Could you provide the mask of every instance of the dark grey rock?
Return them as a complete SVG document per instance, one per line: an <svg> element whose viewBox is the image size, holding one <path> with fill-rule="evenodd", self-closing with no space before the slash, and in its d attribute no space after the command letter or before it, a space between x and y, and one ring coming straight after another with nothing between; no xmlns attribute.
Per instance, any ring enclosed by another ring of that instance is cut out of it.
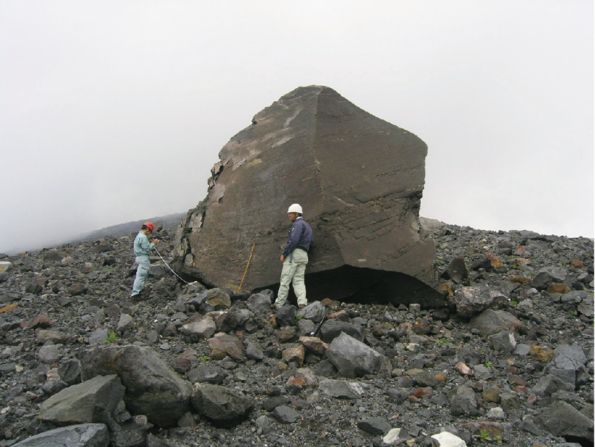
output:
<svg viewBox="0 0 595 447"><path fill-rule="evenodd" d="M116 374L107 376L97 376L80 384L71 386L52 396L41 404L39 417L41 420L61 425L101 422L94 418L96 406L101 406L112 412L124 396L124 388Z"/></svg>
<svg viewBox="0 0 595 447"><path fill-rule="evenodd" d="M593 432L594 424L593 419L588 418L570 404L562 401L556 401L535 419L536 423L549 433L558 436L578 438L590 441L592 444L594 440Z"/></svg>
<svg viewBox="0 0 595 447"><path fill-rule="evenodd" d="M59 344L60 345L45 345L40 348L38 352L37 357L41 362L48 364L52 364L57 362L63 355L63 345Z"/></svg>
<svg viewBox="0 0 595 447"><path fill-rule="evenodd" d="M555 348L554 351L554 358L553 360L557 368L567 370L577 371L580 367L584 366L587 361L587 358L582 348L577 345L562 345Z"/></svg>
<svg viewBox="0 0 595 447"><path fill-rule="evenodd" d="M484 285L471 286L460 288L455 293L453 301L456 306L457 314L464 318L469 318L494 306L501 307L508 300L501 291L489 287Z"/></svg>
<svg viewBox="0 0 595 447"><path fill-rule="evenodd" d="M531 286L538 290L542 290L546 289L549 283L554 282L561 283L565 281L568 274L567 269L560 267L548 267L539 271L535 276L532 281Z"/></svg>
<svg viewBox="0 0 595 447"><path fill-rule="evenodd" d="M390 376L390 371L391 367L390 362L386 357L363 343L342 332L341 335L333 340L325 354L337 369L340 375L351 378L362 376L369 374L380 374L386 377Z"/></svg>
<svg viewBox="0 0 595 447"><path fill-rule="evenodd" d="M364 336L364 331L363 327L335 319L331 319L324 322L320 330L320 338L327 343L331 343L335 338L339 337L342 332L354 338L359 341L362 341Z"/></svg>
<svg viewBox="0 0 595 447"><path fill-rule="evenodd" d="M264 415L262 415L255 420L255 423L259 429L262 434L266 435L274 431L275 429L274 425L274 421L270 418Z"/></svg>
<svg viewBox="0 0 595 447"><path fill-rule="evenodd" d="M574 391L574 383L569 383L556 376L549 374L540 379L532 389L533 393L537 395L549 395L553 394L559 390Z"/></svg>
<svg viewBox="0 0 595 447"><path fill-rule="evenodd" d="M498 311L489 309L474 317L470 320L470 327L479 331L484 337L503 331L509 330L518 332L522 326L521 322L513 315L505 311Z"/></svg>
<svg viewBox="0 0 595 447"><path fill-rule="evenodd" d="M258 315L262 315L270 313L272 301L269 295L265 294L258 293L250 296L246 302L247 307L253 312Z"/></svg>
<svg viewBox="0 0 595 447"><path fill-rule="evenodd" d="M323 304L319 301L315 301L310 303L304 308L298 311L297 316L302 318L306 320L310 320L315 323L318 323L322 321L326 314L326 310Z"/></svg>
<svg viewBox="0 0 595 447"><path fill-rule="evenodd" d="M473 416L478 414L478 402L473 389L466 385L459 385L449 394L450 410L452 415L457 416Z"/></svg>
<svg viewBox="0 0 595 447"><path fill-rule="evenodd" d="M195 392L192 396L192 406L202 415L211 421L214 425L224 427L231 427L237 425L247 418L254 405L252 400L240 395L236 392L230 389L221 386L208 384L204 384L195 388Z"/></svg>
<svg viewBox="0 0 595 447"><path fill-rule="evenodd" d="M578 291L573 291L563 294L560 298L560 302L565 303L574 303L578 304L580 303L589 296L590 292L585 290L582 290Z"/></svg>
<svg viewBox="0 0 595 447"><path fill-rule="evenodd" d="M220 367L218 366L202 366L193 369L188 372L188 380L192 383L200 382L201 383L209 383L217 385L221 384L229 374Z"/></svg>
<svg viewBox="0 0 595 447"><path fill-rule="evenodd" d="M40 294L43 289L43 287L39 284L36 282L34 281L27 285L26 290L25 288L26 293L35 294Z"/></svg>
<svg viewBox="0 0 595 447"><path fill-rule="evenodd" d="M296 89L256 115L252 125L237 134L220 152L220 161L213 168L209 192L205 200L184 219L176 236L175 263L181 271L210 283L236 287L240 279L237 273L244 271L254 243L254 235L258 235L258 244L243 286L248 290L274 287L279 281L279 241L284 239L288 228L285 213L289 204L298 202L304 207L306 219L313 228L317 247L312 253L306 279L309 299L344 298L358 294L362 300L372 295L381 295L397 302L420 302L427 306L443 306L442 296L435 289L438 285L434 264L435 252L434 243L419 226L419 209L424 181L424 163L427 147L419 138L359 109L328 87L310 86ZM287 183L300 182L300 189L288 195ZM240 208L244 210L240 218L236 211ZM353 183L354 178L358 179L357 188Z"/></svg>
<svg viewBox="0 0 595 447"><path fill-rule="evenodd" d="M47 431L31 437L12 445L15 447L49 447L53 446L68 447L107 447L110 443L110 434L106 425L102 424L79 424Z"/></svg>
<svg viewBox="0 0 595 447"><path fill-rule="evenodd" d="M271 414L275 420L282 424L291 424L297 422L300 418L299 413L292 408L284 405L283 405L274 408Z"/></svg>
<svg viewBox="0 0 595 447"><path fill-rule="evenodd" d="M290 326L296 326L297 308L291 305L286 305L277 310L276 315L277 324L281 327Z"/></svg>
<svg viewBox="0 0 595 447"><path fill-rule="evenodd" d="M502 331L495 334L489 336L488 339L491 343L495 350L504 352L506 353L510 353L514 351L517 343L516 338L516 333L512 331Z"/></svg>
<svg viewBox="0 0 595 447"><path fill-rule="evenodd" d="M351 382L329 379L325 379L320 382L319 387L323 393L334 398L341 399L360 399L364 394L364 392L360 385L356 382Z"/></svg>
<svg viewBox="0 0 595 447"><path fill-rule="evenodd" d="M258 361L262 361L265 357L263 351L257 348L254 344L250 343L248 343L246 347L246 358Z"/></svg>
<svg viewBox="0 0 595 447"><path fill-rule="evenodd" d="M108 331L105 329L97 329L90 334L89 339L89 344L92 345L104 345L109 335Z"/></svg>
<svg viewBox="0 0 595 447"><path fill-rule="evenodd" d="M190 409L191 388L189 383L181 379L151 348L138 346L110 346L94 348L84 352L81 356L82 374L83 380L99 374L118 374L126 390L126 400L128 407L133 414L145 414L151 422L160 427L170 427L175 426L182 415Z"/></svg>
<svg viewBox="0 0 595 447"><path fill-rule="evenodd" d="M287 398L283 396L275 396L265 400L262 404L264 409L269 412L273 411L276 407L283 405L288 405L291 401Z"/></svg>
<svg viewBox="0 0 595 447"><path fill-rule="evenodd" d="M449 279L453 280L455 283L460 284L467 280L468 276L468 272L463 257L458 257L453 259L447 268L442 274L442 278Z"/></svg>
<svg viewBox="0 0 595 447"><path fill-rule="evenodd" d="M590 294L583 298L579 305L577 306L577 310L583 315L590 318L593 318L594 314L594 298L593 293L590 293Z"/></svg>
<svg viewBox="0 0 595 447"><path fill-rule="evenodd" d="M433 372L429 371L422 371L421 373L417 374L413 378L414 382L419 386L424 387L437 387L440 383L436 376Z"/></svg>
<svg viewBox="0 0 595 447"><path fill-rule="evenodd" d="M375 417L362 420L357 423L358 428L363 431L369 434L376 436L381 436L385 435L390 431L392 427L390 423L386 419L378 417Z"/></svg>

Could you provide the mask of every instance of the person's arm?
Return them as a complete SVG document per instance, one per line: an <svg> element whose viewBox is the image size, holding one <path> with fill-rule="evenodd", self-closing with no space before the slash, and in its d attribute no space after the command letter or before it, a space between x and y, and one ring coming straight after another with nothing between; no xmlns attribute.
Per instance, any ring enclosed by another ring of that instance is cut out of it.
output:
<svg viewBox="0 0 595 447"><path fill-rule="evenodd" d="M145 237L143 237L139 238L139 245L142 250L142 251L148 255L153 248L154 248L154 244L149 242L148 238L145 234Z"/></svg>
<svg viewBox="0 0 595 447"><path fill-rule="evenodd" d="M298 244L303 230L303 225L301 221L297 220L293 225L289 236L287 244L282 254L283 258L284 257L288 256L295 248Z"/></svg>

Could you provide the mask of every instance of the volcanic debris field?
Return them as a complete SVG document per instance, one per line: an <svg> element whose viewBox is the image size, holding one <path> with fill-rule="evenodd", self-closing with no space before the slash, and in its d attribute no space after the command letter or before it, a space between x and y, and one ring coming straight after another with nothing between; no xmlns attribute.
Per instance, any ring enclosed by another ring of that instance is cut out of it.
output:
<svg viewBox="0 0 595 447"><path fill-rule="evenodd" d="M37 445L31 437L77 425L82 445L147 446L305 446L460 445L432 439L432 435L448 432L470 445L557 446L593 446L593 239L541 235L527 231L484 231L434 222L429 227L437 246L437 266L448 306L427 310L418 305L362 304L323 300L300 310L293 306L271 310L272 292L251 293L205 288L198 283L184 284L155 255L145 290L138 301L128 299L135 272L132 244L135 234L72 244L14 256L0 255L0 295L0 446ZM173 250L173 229L158 229L159 251L167 261Z"/></svg>

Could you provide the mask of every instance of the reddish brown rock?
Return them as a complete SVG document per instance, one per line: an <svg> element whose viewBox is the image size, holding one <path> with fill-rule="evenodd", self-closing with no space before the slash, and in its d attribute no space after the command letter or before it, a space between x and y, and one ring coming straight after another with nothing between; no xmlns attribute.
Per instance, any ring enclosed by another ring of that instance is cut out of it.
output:
<svg viewBox="0 0 595 447"><path fill-rule="evenodd" d="M351 319L349 315L345 310L343 310L333 313L328 316L329 319L337 319L342 321L349 322Z"/></svg>
<svg viewBox="0 0 595 447"><path fill-rule="evenodd" d="M429 388L418 388L414 393L414 395L418 398L420 398L431 395L432 394L432 390Z"/></svg>
<svg viewBox="0 0 595 447"><path fill-rule="evenodd" d="M303 336L299 338L299 342L315 354L321 356L325 354L329 346L327 343L323 342L320 338L316 337L309 337Z"/></svg>
<svg viewBox="0 0 595 447"><path fill-rule="evenodd" d="M563 294L570 292L572 290L564 283L549 283L547 286L547 293L551 295L558 293Z"/></svg>
<svg viewBox="0 0 595 447"><path fill-rule="evenodd" d="M49 327L53 324L51 320L45 315L39 315L29 322L27 326L29 329L40 328L44 328L44 329Z"/></svg>
<svg viewBox="0 0 595 447"><path fill-rule="evenodd" d="M292 363L296 364L301 367L305 358L305 349L302 345L292 348L285 349L282 353L282 357L284 362L288 364Z"/></svg>
<svg viewBox="0 0 595 447"><path fill-rule="evenodd" d="M554 351L550 348L536 345L532 345L530 349L530 355L532 360L543 362L549 362L553 359Z"/></svg>
<svg viewBox="0 0 595 447"><path fill-rule="evenodd" d="M245 350L242 342L236 337L223 333L217 333L214 337L208 340L208 344L211 349L211 357L216 360L220 360L228 356L234 360L239 361L243 361L245 357Z"/></svg>

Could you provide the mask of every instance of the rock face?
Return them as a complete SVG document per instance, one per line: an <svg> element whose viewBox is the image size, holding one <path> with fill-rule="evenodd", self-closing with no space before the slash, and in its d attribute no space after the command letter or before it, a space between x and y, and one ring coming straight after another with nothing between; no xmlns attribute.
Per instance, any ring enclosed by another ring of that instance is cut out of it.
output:
<svg viewBox="0 0 595 447"><path fill-rule="evenodd" d="M291 223L285 213L291 203L300 203L304 209L304 217L313 228L315 242L307 272L308 299L313 300L327 298L367 302L372 299L396 303L421 303L423 307L443 305L442 296L436 290L438 282L435 270L435 244L419 226L419 211L424 182L427 147L423 141L409 132L373 116L355 106L330 88L319 86L297 88L256 115L251 125L234 136L219 154L220 160L213 168L207 198L183 218L176 237L175 260L178 270L209 285L238 289L254 244L253 258L243 284L245 290L277 289L281 267L278 259Z"/></svg>

